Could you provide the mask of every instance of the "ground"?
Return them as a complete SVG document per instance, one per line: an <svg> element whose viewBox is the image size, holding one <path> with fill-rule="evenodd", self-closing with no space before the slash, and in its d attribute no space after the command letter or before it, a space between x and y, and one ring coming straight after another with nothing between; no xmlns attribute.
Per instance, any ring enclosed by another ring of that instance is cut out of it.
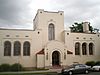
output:
<svg viewBox="0 0 100 75"><path fill-rule="evenodd" d="M44 73L29 73L19 74L21 73L12 74L8 73L10 74L5 73L7 74L1 74L0 72L0 75L62 75L62 74L54 72L46 72ZM77 75L100 75L100 72L92 72L88 74L74 74Z"/></svg>

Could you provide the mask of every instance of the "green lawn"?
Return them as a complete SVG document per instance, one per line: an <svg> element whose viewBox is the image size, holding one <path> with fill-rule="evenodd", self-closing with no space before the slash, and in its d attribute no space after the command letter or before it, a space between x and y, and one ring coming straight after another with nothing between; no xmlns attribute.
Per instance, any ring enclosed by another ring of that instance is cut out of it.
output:
<svg viewBox="0 0 100 75"><path fill-rule="evenodd" d="M57 73L55 72L42 72L40 73L12 73L6 74L8 73L3 74L5 73L0 73L0 75L57 75Z"/></svg>

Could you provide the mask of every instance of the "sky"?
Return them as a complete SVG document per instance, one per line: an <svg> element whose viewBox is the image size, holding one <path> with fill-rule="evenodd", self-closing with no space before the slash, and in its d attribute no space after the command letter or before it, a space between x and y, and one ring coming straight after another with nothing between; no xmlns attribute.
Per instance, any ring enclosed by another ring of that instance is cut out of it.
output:
<svg viewBox="0 0 100 75"><path fill-rule="evenodd" d="M0 28L6 28L23 29L33 29L33 20L36 14L38 9L44 9L46 11L64 11L64 24L67 29L75 22L84 22L86 21L91 23L91 26L93 26L93 28L97 28L100 29L100 24L99 26L100 22L100 0L0 0Z"/></svg>

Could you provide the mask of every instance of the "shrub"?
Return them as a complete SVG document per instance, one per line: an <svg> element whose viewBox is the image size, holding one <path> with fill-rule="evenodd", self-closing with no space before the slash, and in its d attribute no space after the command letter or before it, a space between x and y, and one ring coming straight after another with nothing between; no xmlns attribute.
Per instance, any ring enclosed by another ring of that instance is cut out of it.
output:
<svg viewBox="0 0 100 75"><path fill-rule="evenodd" d="M1 64L0 67L0 72L3 72L10 71L10 65L8 64Z"/></svg>
<svg viewBox="0 0 100 75"><path fill-rule="evenodd" d="M23 71L24 69L21 64L17 63L13 64L11 67L11 71Z"/></svg>
<svg viewBox="0 0 100 75"><path fill-rule="evenodd" d="M95 65L100 65L100 61L96 61Z"/></svg>
<svg viewBox="0 0 100 75"><path fill-rule="evenodd" d="M93 61L90 61L86 62L86 65L91 66L91 67L95 65L95 62Z"/></svg>

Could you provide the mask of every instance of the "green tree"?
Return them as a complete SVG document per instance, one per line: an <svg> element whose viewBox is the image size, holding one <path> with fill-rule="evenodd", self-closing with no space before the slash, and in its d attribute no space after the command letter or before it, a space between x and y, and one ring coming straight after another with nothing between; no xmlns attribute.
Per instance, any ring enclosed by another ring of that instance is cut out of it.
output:
<svg viewBox="0 0 100 75"><path fill-rule="evenodd" d="M90 22L89 25L89 31L93 32L93 28L94 27L90 26Z"/></svg>
<svg viewBox="0 0 100 75"><path fill-rule="evenodd" d="M83 22L79 23L75 22L72 26L71 28L70 26L71 32L83 32ZM93 32L93 28L94 27L90 26L90 22L89 25L89 31Z"/></svg>
<svg viewBox="0 0 100 75"><path fill-rule="evenodd" d="M74 25L73 24L71 28L70 26L71 32L83 32L83 25L82 27L83 22L81 23L79 23L75 22Z"/></svg>

